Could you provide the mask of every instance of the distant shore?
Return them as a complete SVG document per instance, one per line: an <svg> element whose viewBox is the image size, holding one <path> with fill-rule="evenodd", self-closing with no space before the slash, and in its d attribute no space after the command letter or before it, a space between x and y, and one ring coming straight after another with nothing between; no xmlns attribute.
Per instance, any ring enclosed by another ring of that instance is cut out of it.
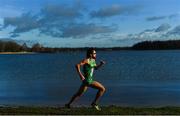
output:
<svg viewBox="0 0 180 116"><path fill-rule="evenodd" d="M70 109L62 107L27 107L23 106L15 107L5 107L1 106L0 109L0 115L180 115L180 107L167 107L151 108L141 107L143 108L135 107L129 107L111 106L104 106L101 111L96 111L96 110L89 107L75 107Z"/></svg>
<svg viewBox="0 0 180 116"><path fill-rule="evenodd" d="M0 52L0 54L34 54L34 52Z"/></svg>

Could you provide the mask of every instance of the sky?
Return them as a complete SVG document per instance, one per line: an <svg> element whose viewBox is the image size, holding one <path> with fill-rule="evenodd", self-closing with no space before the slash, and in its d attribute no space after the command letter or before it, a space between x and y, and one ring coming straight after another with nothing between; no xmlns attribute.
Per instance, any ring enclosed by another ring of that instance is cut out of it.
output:
<svg viewBox="0 0 180 116"><path fill-rule="evenodd" d="M11 39L20 42L25 42L29 45L35 43L39 43L47 47L120 47L131 46L137 43L142 41L169 40L175 40L180 39L180 0L0 0L0 39Z"/></svg>

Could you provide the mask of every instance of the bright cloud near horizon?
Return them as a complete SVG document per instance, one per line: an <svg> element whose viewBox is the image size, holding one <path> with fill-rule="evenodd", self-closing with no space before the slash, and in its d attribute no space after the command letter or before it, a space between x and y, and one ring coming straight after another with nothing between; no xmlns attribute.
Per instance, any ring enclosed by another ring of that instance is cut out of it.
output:
<svg viewBox="0 0 180 116"><path fill-rule="evenodd" d="M180 0L102 0L48 0L0 0L0 39L14 39L12 40L27 42L27 44L34 43L39 43L45 46L50 47L116 47L131 46L135 43L148 40L148 41L161 40L171 40L180 39Z"/></svg>

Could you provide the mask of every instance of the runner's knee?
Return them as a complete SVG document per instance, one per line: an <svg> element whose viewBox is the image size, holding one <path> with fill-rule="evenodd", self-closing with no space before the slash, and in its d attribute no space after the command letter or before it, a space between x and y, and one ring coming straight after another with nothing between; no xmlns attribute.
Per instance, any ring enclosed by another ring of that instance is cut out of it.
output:
<svg viewBox="0 0 180 116"><path fill-rule="evenodd" d="M103 92L107 91L106 90L103 86Z"/></svg>
<svg viewBox="0 0 180 116"><path fill-rule="evenodd" d="M103 86L100 90L100 91L104 93L106 90Z"/></svg>

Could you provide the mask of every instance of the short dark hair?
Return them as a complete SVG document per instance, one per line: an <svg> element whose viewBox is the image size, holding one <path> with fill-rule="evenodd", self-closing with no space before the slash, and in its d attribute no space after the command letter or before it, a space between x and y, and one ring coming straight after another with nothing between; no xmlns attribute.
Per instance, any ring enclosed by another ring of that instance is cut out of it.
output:
<svg viewBox="0 0 180 116"><path fill-rule="evenodd" d="M89 48L87 51L86 57L89 58L91 53L92 54L94 53L92 52L96 49L92 48Z"/></svg>

